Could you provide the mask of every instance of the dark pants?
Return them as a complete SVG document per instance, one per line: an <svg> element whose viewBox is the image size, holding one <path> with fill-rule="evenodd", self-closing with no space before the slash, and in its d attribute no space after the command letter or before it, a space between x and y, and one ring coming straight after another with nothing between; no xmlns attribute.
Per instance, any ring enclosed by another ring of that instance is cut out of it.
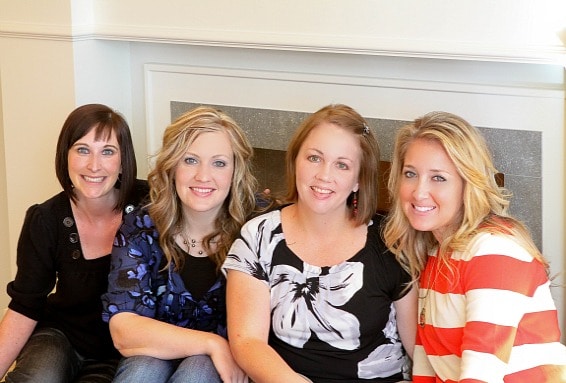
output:
<svg viewBox="0 0 566 383"><path fill-rule="evenodd" d="M5 383L112 383L118 361L117 359L101 360L90 360L84 358L76 352L66 337L61 331L51 328L42 328L34 332L24 347L16 360L16 367L6 375Z"/></svg>

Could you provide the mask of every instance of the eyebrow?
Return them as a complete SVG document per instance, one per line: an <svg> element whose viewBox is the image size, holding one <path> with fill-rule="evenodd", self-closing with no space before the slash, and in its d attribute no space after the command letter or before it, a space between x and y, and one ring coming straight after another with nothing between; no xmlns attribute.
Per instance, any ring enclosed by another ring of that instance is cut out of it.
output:
<svg viewBox="0 0 566 383"><path fill-rule="evenodd" d="M442 173L443 173L451 175L453 174L447 170L439 169L427 169L427 172ZM409 164L405 164L404 166L403 164L403 169L406 168L412 169L412 170L417 168L414 166Z"/></svg>
<svg viewBox="0 0 566 383"><path fill-rule="evenodd" d="M305 148L305 149L314 151L319 154L323 156L324 156L324 152L323 152L318 149L314 148ZM339 159L337 160L345 160L350 162L354 162L354 160L348 157L341 156L337 158Z"/></svg>
<svg viewBox="0 0 566 383"><path fill-rule="evenodd" d="M88 143L79 141L77 141L71 146L74 147L79 145L90 146L88 147L92 146ZM113 147L111 148L119 149L119 146L113 145L115 144L106 143L104 146L104 148Z"/></svg>
<svg viewBox="0 0 566 383"><path fill-rule="evenodd" d="M233 157L233 153L232 155L228 154L216 154L211 157L211 158L215 159L220 158L225 158L229 159ZM199 158L202 158L198 154L188 151L186 153L185 151L185 156L191 156Z"/></svg>

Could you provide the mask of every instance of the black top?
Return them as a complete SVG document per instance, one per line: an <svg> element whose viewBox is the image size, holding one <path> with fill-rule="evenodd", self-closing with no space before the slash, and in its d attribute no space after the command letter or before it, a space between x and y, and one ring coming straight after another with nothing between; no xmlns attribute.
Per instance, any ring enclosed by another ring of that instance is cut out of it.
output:
<svg viewBox="0 0 566 383"><path fill-rule="evenodd" d="M107 323L101 319L102 306L100 297L107 289L110 255L87 261L82 255L80 240L69 200L65 193L61 192L43 203L31 206L26 214L17 249L17 273L15 279L7 285L7 292L12 299L9 308L38 322L38 327L52 327L61 330L67 337L78 353L86 358L103 359L120 356L113 346ZM133 210L148 194L147 181L137 180L130 201L124 209L123 215Z"/></svg>

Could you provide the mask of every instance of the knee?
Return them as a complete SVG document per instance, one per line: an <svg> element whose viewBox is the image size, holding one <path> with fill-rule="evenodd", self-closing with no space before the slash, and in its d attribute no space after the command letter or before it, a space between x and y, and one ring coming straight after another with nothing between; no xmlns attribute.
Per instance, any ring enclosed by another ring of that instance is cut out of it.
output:
<svg viewBox="0 0 566 383"><path fill-rule="evenodd" d="M114 382L166 382L175 369L172 361L164 360L148 356L139 355L125 358L122 358L117 368Z"/></svg>
<svg viewBox="0 0 566 383"><path fill-rule="evenodd" d="M179 366L175 374L177 376L183 376L183 382L221 382L220 378L212 360L208 355L194 355L196 356L191 356L184 359Z"/></svg>

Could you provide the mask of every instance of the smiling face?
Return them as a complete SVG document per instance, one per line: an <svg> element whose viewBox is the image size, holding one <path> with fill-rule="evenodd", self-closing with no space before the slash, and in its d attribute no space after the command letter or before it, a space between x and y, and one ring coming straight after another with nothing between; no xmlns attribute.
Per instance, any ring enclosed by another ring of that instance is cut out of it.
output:
<svg viewBox="0 0 566 383"><path fill-rule="evenodd" d="M358 190L358 179L360 166L361 152L357 137L351 133L331 123L323 123L312 129L312 130L301 146L295 161L296 165L296 184L299 204L303 205L318 214L325 214L335 212L345 213L347 211L346 200L351 193Z"/></svg>
<svg viewBox="0 0 566 383"><path fill-rule="evenodd" d="M403 211L413 228L419 231L431 231L439 242L453 232L460 219L463 209L463 198L464 182L453 163L450 159L442 146L436 140L417 139L409 145L404 160L404 164L400 180L399 197Z"/></svg>
<svg viewBox="0 0 566 383"><path fill-rule="evenodd" d="M185 154L177 165L174 176L176 192L180 199L186 212L190 214L207 212L216 217L229 193L234 171L234 154L228 134L223 131L201 133L188 148Z"/></svg>
<svg viewBox="0 0 566 383"><path fill-rule="evenodd" d="M68 173L78 199L85 198L101 198L110 196L110 192L116 191L115 185L121 170L121 157L119 144L113 130L107 142L103 136L97 140L95 139L96 129L93 128L84 136L75 142L68 151Z"/></svg>

